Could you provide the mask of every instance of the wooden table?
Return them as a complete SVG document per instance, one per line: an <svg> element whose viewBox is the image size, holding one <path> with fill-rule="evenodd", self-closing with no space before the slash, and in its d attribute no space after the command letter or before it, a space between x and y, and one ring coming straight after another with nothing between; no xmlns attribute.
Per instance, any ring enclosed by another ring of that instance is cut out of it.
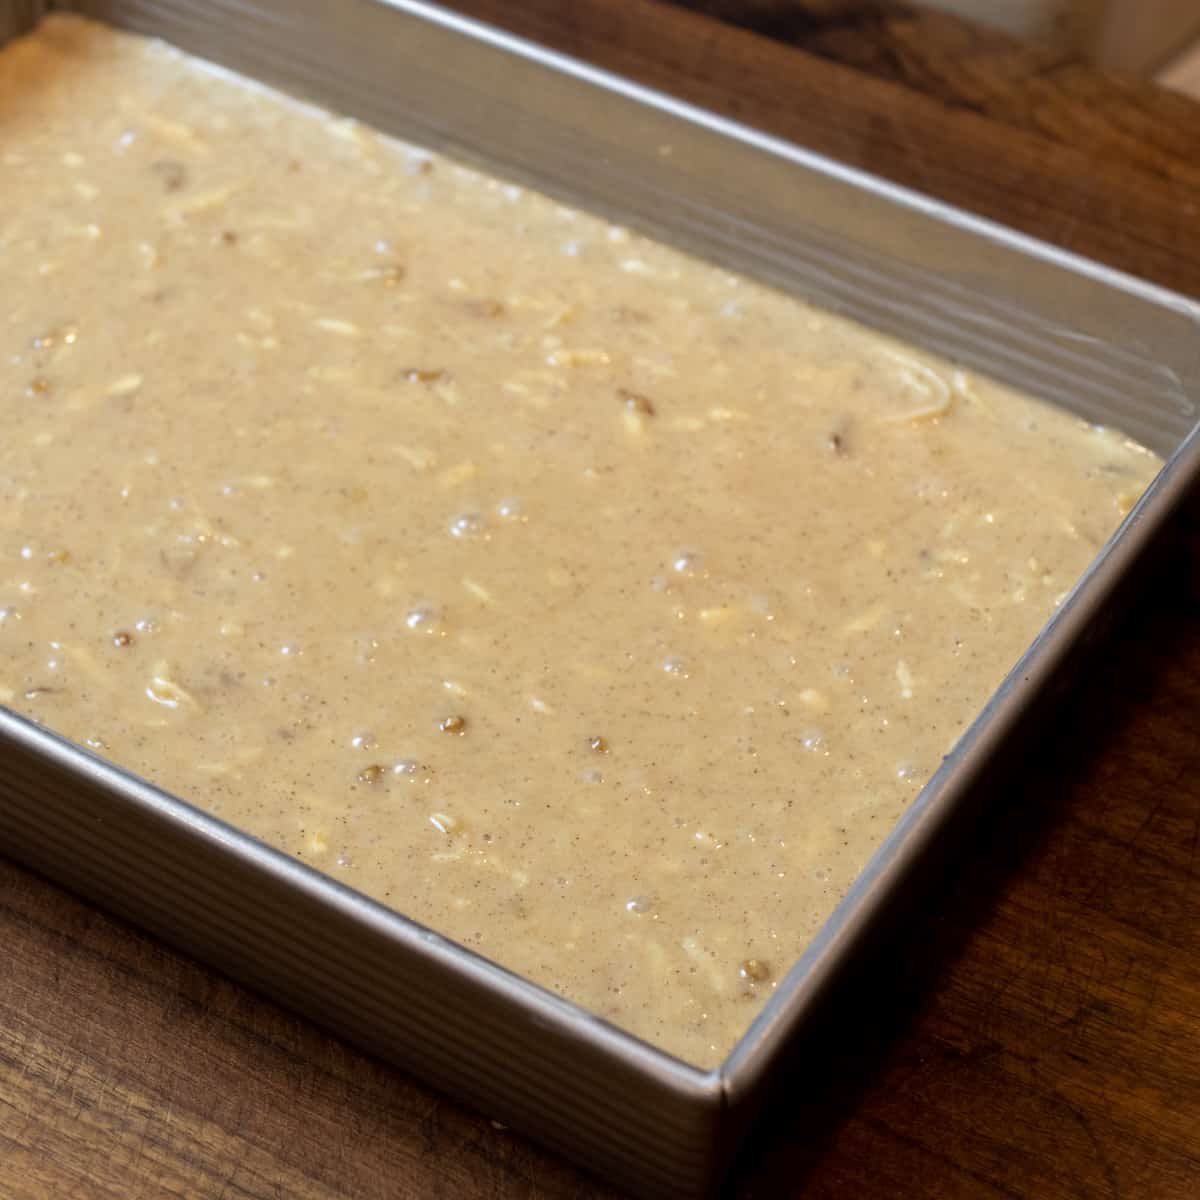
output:
<svg viewBox="0 0 1200 1200"><path fill-rule="evenodd" d="M836 1050L790 1082L742 1169L737 1188L746 1197L1142 1197L1165 1200L1200 1197L1200 571L1200 539L1193 534L1020 781L995 809L921 919L876 961L861 995L845 998ZM600 1197L611 1193L566 1165L10 864L0 864L0 1196L15 1198L138 1197ZM1200 106L931 15L917 16L890 5L819 0L715 0L701 5L727 24L649 0L462 0L459 7L1056 242L1192 294L1200 294Z"/></svg>

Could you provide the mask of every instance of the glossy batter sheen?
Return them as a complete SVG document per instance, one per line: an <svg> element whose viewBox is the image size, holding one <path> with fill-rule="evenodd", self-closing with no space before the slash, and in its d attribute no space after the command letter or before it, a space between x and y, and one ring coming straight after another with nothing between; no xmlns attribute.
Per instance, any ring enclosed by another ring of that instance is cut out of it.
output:
<svg viewBox="0 0 1200 1200"><path fill-rule="evenodd" d="M692 1062L712 1066L727 1052L945 754L1156 471L1157 459L1126 440L591 217L216 72L162 46L61 17L0 54L0 701Z"/></svg>

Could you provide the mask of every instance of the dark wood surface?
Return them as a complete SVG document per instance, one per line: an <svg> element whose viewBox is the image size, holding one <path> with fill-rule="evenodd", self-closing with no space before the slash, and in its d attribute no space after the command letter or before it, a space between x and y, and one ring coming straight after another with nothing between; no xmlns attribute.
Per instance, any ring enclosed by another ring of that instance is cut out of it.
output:
<svg viewBox="0 0 1200 1200"><path fill-rule="evenodd" d="M1170 565L1017 780L1003 795L913 926L891 942L841 1008L828 1053L796 1070L746 1156L735 1189L745 1197L1144 1197L1167 1200L1200 1197L1200 536L1183 531ZM611 1193L569 1166L0 859L0 1198L50 1198L601 1197ZM460 0L460 8L1192 295L1200 294L1200 105L904 6L819 0L696 2L720 21L651 0Z"/></svg>

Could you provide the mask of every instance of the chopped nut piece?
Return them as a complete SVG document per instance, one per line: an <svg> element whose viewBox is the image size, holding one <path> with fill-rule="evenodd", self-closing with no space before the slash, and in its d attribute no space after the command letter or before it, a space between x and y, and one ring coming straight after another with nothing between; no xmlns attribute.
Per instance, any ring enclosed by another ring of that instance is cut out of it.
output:
<svg viewBox="0 0 1200 1200"><path fill-rule="evenodd" d="M463 716L459 715L452 715L442 718L439 722L438 727L444 733L457 735L461 735L466 732L467 722Z"/></svg>
<svg viewBox="0 0 1200 1200"><path fill-rule="evenodd" d="M609 744L603 736L592 736L589 740L588 744L591 751L598 754L607 754L610 748Z"/></svg>
<svg viewBox="0 0 1200 1200"><path fill-rule="evenodd" d="M385 772L385 768L378 764L371 764L362 769L358 774L357 778L358 782L368 785L376 785L383 779Z"/></svg>
<svg viewBox="0 0 1200 1200"><path fill-rule="evenodd" d="M118 631L113 635L112 640L114 645L122 648L130 646L134 641L133 635L126 631Z"/></svg>
<svg viewBox="0 0 1200 1200"><path fill-rule="evenodd" d="M401 376L405 381L426 384L434 383L444 380L447 376L447 372L442 369L409 368L402 371Z"/></svg>
<svg viewBox="0 0 1200 1200"><path fill-rule="evenodd" d="M646 416L654 416L656 411L654 405L650 399L639 393L621 387L618 391L618 395L626 408Z"/></svg>
<svg viewBox="0 0 1200 1200"><path fill-rule="evenodd" d="M742 979L752 984L764 982L770 978L771 974L769 965L761 960L752 958L741 962L739 969L739 974Z"/></svg>

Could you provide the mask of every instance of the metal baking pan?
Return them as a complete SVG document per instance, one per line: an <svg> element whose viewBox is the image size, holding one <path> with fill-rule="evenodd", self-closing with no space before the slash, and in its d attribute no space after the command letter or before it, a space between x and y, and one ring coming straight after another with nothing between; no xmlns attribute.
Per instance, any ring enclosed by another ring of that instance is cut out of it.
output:
<svg viewBox="0 0 1200 1200"><path fill-rule="evenodd" d="M698 1195L716 1187L784 1056L853 958L930 867L933 852L1060 688L1200 474L1200 305L427 4L390 0L93 0L53 5L34 0L0 0L0 42L31 27L48 7L71 8L151 35L394 133L533 185L991 374L1100 423L1115 425L1170 459L1163 471L920 795L726 1062L710 1072L693 1068L5 710L0 711L0 850L642 1196Z"/></svg>

